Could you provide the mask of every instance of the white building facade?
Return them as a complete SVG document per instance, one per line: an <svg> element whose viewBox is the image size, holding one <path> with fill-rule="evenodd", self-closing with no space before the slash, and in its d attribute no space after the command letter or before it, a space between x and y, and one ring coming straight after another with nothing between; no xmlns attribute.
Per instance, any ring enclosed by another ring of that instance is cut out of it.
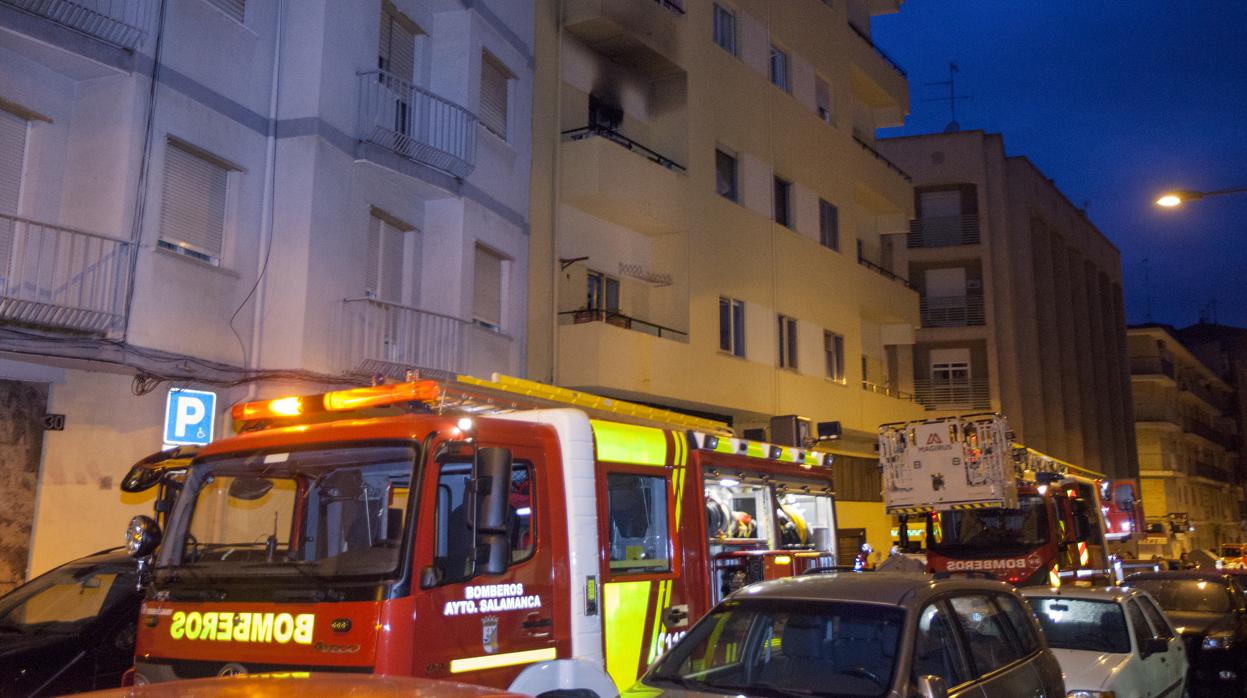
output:
<svg viewBox="0 0 1247 698"><path fill-rule="evenodd" d="M0 0L0 430L0 474L6 513L0 516L0 589L73 557L117 544L129 516L150 511L151 499L121 495L116 485L131 462L162 447L168 388L191 388L216 392L216 437L228 432L228 407L238 400L288 391L308 392L412 370L522 374L526 312L533 20L531 4L499 0Z"/></svg>

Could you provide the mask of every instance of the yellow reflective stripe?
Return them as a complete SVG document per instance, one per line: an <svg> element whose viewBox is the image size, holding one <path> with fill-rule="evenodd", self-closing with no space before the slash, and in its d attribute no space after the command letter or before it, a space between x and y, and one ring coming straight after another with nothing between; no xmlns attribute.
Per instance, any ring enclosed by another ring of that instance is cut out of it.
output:
<svg viewBox="0 0 1247 698"><path fill-rule="evenodd" d="M685 435L678 433L673 433L673 440L675 447L674 470L672 476L675 498L675 527L678 532L681 519L683 487L684 482L688 450L688 445Z"/></svg>
<svg viewBox="0 0 1247 698"><path fill-rule="evenodd" d="M666 465L667 447L665 431L659 429L605 421L591 420L591 424L596 440L598 459L602 461L662 467Z"/></svg>
<svg viewBox="0 0 1247 698"><path fill-rule="evenodd" d="M617 582L604 584L602 590L604 629L604 640L607 670L612 679L621 691L635 683L644 641L644 627L648 609L651 581L634 582Z"/></svg>
<svg viewBox="0 0 1247 698"><path fill-rule="evenodd" d="M659 636L662 629L662 610L667 607L666 599L669 595L671 580L659 580L655 602L655 606L652 610L653 623L646 661L647 666L653 663L658 652Z"/></svg>
<svg viewBox="0 0 1247 698"><path fill-rule="evenodd" d="M541 649L452 660L450 666L450 673L459 673L511 666L542 661L548 661L556 659L557 655L555 647Z"/></svg>

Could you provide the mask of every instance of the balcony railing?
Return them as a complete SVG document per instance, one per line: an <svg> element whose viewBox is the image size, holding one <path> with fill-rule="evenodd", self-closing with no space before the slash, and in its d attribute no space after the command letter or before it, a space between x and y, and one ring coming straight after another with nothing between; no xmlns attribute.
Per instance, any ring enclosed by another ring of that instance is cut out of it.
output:
<svg viewBox="0 0 1247 698"><path fill-rule="evenodd" d="M685 13L684 4L684 0L652 0L662 7L677 15L683 16Z"/></svg>
<svg viewBox="0 0 1247 698"><path fill-rule="evenodd" d="M1137 356L1129 358L1131 375L1163 375L1171 378L1175 378L1175 368L1172 360L1157 356Z"/></svg>
<svg viewBox="0 0 1247 698"><path fill-rule="evenodd" d="M151 23L154 4L151 0L0 0L1 2L49 19L64 26L86 34L108 43L127 49L134 49Z"/></svg>
<svg viewBox="0 0 1247 698"><path fill-rule="evenodd" d="M864 31L852 22L848 23L853 32L864 41L895 70L903 77L906 77L906 72L895 61L876 45Z"/></svg>
<svg viewBox="0 0 1247 698"><path fill-rule="evenodd" d="M915 393L917 401L928 409L939 409L962 408L984 409L990 407L989 382L985 379L973 379L966 381L952 382L927 379L915 379Z"/></svg>
<svg viewBox="0 0 1247 698"><path fill-rule="evenodd" d="M132 243L97 234L0 214L0 320L100 334L121 330L125 319L125 298L128 286Z"/></svg>
<svg viewBox="0 0 1247 698"><path fill-rule="evenodd" d="M909 233L907 239L907 248L930 248L976 244L980 243L980 234L979 219L977 214L931 217L911 220Z"/></svg>
<svg viewBox="0 0 1247 698"><path fill-rule="evenodd" d="M468 110L388 72L378 70L359 73L359 138L386 148L402 156L444 171L462 179L472 172L475 165L477 117Z"/></svg>
<svg viewBox="0 0 1247 698"><path fill-rule="evenodd" d="M880 153L872 146L867 141L863 136L857 133L856 128L853 137L855 142L861 147L872 155L890 169L901 175L906 181L912 183L912 177L906 172L894 163Z"/></svg>
<svg viewBox="0 0 1247 698"><path fill-rule="evenodd" d="M345 317L344 338L347 369L365 373L388 373L390 368L420 368L459 373L465 370L467 351L466 333L470 324L464 320L403 305L370 298L357 298L344 300Z"/></svg>
<svg viewBox="0 0 1247 698"><path fill-rule="evenodd" d="M861 385L862 389L870 392L902 400L914 401L915 397L914 394L897 389L891 386L878 384L866 380L862 380Z"/></svg>
<svg viewBox="0 0 1247 698"><path fill-rule="evenodd" d="M962 295L960 296L934 297L923 296L920 301L921 323L923 327L955 327L985 325L984 300L982 295Z"/></svg>
<svg viewBox="0 0 1247 698"><path fill-rule="evenodd" d="M1187 368L1179 372L1177 378L1179 389L1191 393L1206 403L1222 411L1226 411L1231 407L1229 398L1217 392L1200 380L1192 369Z"/></svg>
<svg viewBox="0 0 1247 698"><path fill-rule="evenodd" d="M858 263L862 266L867 268L885 277L902 284L907 288L914 289L914 286L906 279L896 274L863 256L859 252L858 259Z"/></svg>
<svg viewBox="0 0 1247 698"><path fill-rule="evenodd" d="M636 331L662 338L687 341L687 332L674 329L622 314L616 311L590 308L559 312L560 324L579 324L593 322L601 322L625 329Z"/></svg>
<svg viewBox="0 0 1247 698"><path fill-rule="evenodd" d="M1218 482L1231 482L1231 477L1228 471L1206 462L1196 462L1192 470L1193 475Z"/></svg>
<svg viewBox="0 0 1247 698"><path fill-rule="evenodd" d="M1217 429L1189 416L1183 416L1181 422L1184 432L1192 433L1218 445L1231 450L1235 447L1235 435Z"/></svg>
<svg viewBox="0 0 1247 698"><path fill-rule="evenodd" d="M1158 401L1153 400L1140 403L1136 402L1134 410L1135 422L1165 422L1179 425L1181 419L1176 407L1171 401Z"/></svg>
<svg viewBox="0 0 1247 698"><path fill-rule="evenodd" d="M563 139L574 141L592 137L601 137L638 154L670 170L681 172L685 172L686 168L673 160L629 138L616 130L600 126L588 126L562 132Z"/></svg>

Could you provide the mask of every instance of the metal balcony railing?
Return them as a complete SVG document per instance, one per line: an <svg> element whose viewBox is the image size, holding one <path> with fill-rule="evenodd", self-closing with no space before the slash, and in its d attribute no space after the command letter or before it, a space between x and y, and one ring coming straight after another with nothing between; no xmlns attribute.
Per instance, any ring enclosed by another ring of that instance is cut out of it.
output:
<svg viewBox="0 0 1247 698"><path fill-rule="evenodd" d="M928 379L915 379L915 393L917 401L928 409L965 408L984 409L990 407L989 383L987 379L974 379L959 382L935 381Z"/></svg>
<svg viewBox="0 0 1247 698"><path fill-rule="evenodd" d="M858 133L856 126L853 137L855 142L861 147L872 155L890 169L901 175L906 181L912 183L912 177L906 172L894 163L880 153L872 146L869 143L863 135Z"/></svg>
<svg viewBox="0 0 1247 698"><path fill-rule="evenodd" d="M878 394L902 400L912 401L916 398L913 394L893 387L889 385L882 385L866 380L862 380L861 385L862 389L872 393Z"/></svg>
<svg viewBox="0 0 1247 698"><path fill-rule="evenodd" d="M1175 405L1169 402L1150 401L1142 404L1136 403L1134 410L1135 421L1142 422L1168 422L1176 425L1180 423L1180 417Z"/></svg>
<svg viewBox="0 0 1247 698"><path fill-rule="evenodd" d="M1177 381L1180 390L1191 393L1206 403L1222 411L1227 411L1231 406L1229 396L1221 394L1202 381L1194 370L1188 367L1178 372Z"/></svg>
<svg viewBox="0 0 1247 698"><path fill-rule="evenodd" d="M685 15L684 0L652 0L662 7L675 14L681 16Z"/></svg>
<svg viewBox="0 0 1247 698"><path fill-rule="evenodd" d="M1181 420L1183 431L1194 434L1232 451L1236 445L1234 435L1220 430L1189 416L1183 416Z"/></svg>
<svg viewBox="0 0 1247 698"><path fill-rule="evenodd" d="M910 220L910 229L907 239L907 248L930 248L976 244L980 243L980 232L978 214L966 214L966 215L931 217Z"/></svg>
<svg viewBox="0 0 1247 698"><path fill-rule="evenodd" d="M471 173L475 165L477 117L467 109L385 71L376 70L359 73L359 138L388 149L402 156L444 171L462 179Z"/></svg>
<svg viewBox="0 0 1247 698"><path fill-rule="evenodd" d="M579 324L593 322L602 322L621 328L640 332L661 338L687 341L687 332L678 330L653 323L610 310L589 308L583 308L578 310L558 312L561 324Z"/></svg>
<svg viewBox="0 0 1247 698"><path fill-rule="evenodd" d="M1230 482L1232 479L1229 472L1210 463L1202 462L1196 462L1191 470L1193 475L1218 482Z"/></svg>
<svg viewBox="0 0 1247 698"><path fill-rule="evenodd" d="M851 21L849 25L853 32L864 41L898 73L903 77L907 77L906 72L887 54L872 41L868 34Z"/></svg>
<svg viewBox="0 0 1247 698"><path fill-rule="evenodd" d="M923 296L920 301L921 327L955 327L985 325L984 300L982 295L962 295L960 296L934 297Z"/></svg>
<svg viewBox="0 0 1247 698"><path fill-rule="evenodd" d="M887 278L900 283L911 290L915 287L906 279L870 260L859 253L858 258L858 263L862 266L867 268Z"/></svg>
<svg viewBox="0 0 1247 698"><path fill-rule="evenodd" d="M1157 356L1136 356L1129 359L1131 375L1163 375L1171 378L1175 378L1175 368L1172 360Z"/></svg>
<svg viewBox="0 0 1247 698"><path fill-rule="evenodd" d="M456 373L464 372L467 354L466 332L471 324L464 320L403 305L370 298L354 298L344 300L345 322L343 337L345 343L346 369L366 373L390 373L392 367L431 369Z"/></svg>
<svg viewBox="0 0 1247 698"><path fill-rule="evenodd" d="M154 2L150 0L0 0L1 2L40 16L108 43L127 49L134 49L151 25Z"/></svg>
<svg viewBox="0 0 1247 698"><path fill-rule="evenodd" d="M0 319L9 322L102 334L122 329L125 318L125 301L130 271L131 243L90 232L61 227L23 218L0 214Z"/></svg>
<svg viewBox="0 0 1247 698"><path fill-rule="evenodd" d="M601 137L638 154L670 170L681 172L687 171L684 166L612 129L600 126L588 126L561 132L564 139L573 141L593 137Z"/></svg>

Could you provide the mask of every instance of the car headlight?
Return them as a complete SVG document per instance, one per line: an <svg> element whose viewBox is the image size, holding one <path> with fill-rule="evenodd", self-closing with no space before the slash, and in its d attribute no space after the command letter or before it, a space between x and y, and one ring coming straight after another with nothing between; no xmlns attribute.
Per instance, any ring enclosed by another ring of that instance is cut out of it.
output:
<svg viewBox="0 0 1247 698"><path fill-rule="evenodd" d="M1116 693L1113 691L1081 690L1067 691L1067 698L1116 698Z"/></svg>
<svg viewBox="0 0 1247 698"><path fill-rule="evenodd" d="M1232 634L1228 632L1218 632L1207 635L1203 639L1201 645L1202 649L1227 649L1232 643Z"/></svg>

